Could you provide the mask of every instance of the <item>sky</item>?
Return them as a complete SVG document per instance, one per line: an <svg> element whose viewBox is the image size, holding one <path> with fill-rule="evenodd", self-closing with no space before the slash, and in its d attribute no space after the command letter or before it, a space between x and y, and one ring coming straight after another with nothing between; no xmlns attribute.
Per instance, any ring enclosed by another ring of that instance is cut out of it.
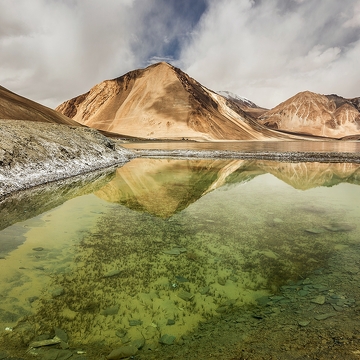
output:
<svg viewBox="0 0 360 360"><path fill-rule="evenodd" d="M88 91L91 87L104 80L118 77L132 70L145 67L159 61L166 61L179 68L208 88L215 91L224 90L246 97L260 106L271 108L301 91L307 90L323 94L336 94L349 98L360 96L360 0L118 0L0 0L0 85L16 93L53 108L64 101Z"/></svg>

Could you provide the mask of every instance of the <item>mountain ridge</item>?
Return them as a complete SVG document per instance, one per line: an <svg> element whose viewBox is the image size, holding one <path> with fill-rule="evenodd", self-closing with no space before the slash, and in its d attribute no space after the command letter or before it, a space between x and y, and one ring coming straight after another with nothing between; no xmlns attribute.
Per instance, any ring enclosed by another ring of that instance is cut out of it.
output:
<svg viewBox="0 0 360 360"><path fill-rule="evenodd" d="M287 131L300 134L320 136L330 138L339 139L350 136L355 136L360 135L360 98L346 99L337 95L322 95L308 91L304 91L297 94L278 105L272 109L267 111L258 118L259 123L270 128L282 131Z"/></svg>
<svg viewBox="0 0 360 360"><path fill-rule="evenodd" d="M106 80L96 85L89 91L59 105L56 110L71 117L82 124L102 130L143 138L172 139L184 139L213 141L224 140L263 140L292 139L289 136L275 132L261 125L250 116L240 109L236 109L228 105L226 99L202 85L179 69L167 63L161 62L142 69L132 71L116 79Z"/></svg>

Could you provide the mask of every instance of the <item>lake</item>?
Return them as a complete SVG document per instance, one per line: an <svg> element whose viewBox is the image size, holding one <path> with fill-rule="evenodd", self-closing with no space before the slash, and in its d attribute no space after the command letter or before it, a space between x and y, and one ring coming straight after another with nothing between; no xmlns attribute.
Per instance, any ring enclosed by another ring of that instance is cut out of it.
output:
<svg viewBox="0 0 360 360"><path fill-rule="evenodd" d="M360 164L290 163L260 160L214 159L156 159L136 158L120 168L41 187L19 194L1 202L0 261L0 349L24 359L31 358L36 354L45 360L66 352L80 359L102 359L114 349L123 345L140 346L136 359L248 359L337 358L356 359L359 353L360 251ZM35 346L27 353L29 343L53 340L55 333L63 339L61 346Z"/></svg>

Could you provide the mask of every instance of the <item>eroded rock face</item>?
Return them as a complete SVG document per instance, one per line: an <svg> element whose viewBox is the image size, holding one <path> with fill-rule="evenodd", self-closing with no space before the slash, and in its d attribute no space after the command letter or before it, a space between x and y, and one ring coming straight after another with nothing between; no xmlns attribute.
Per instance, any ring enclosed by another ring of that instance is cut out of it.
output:
<svg viewBox="0 0 360 360"><path fill-rule="evenodd" d="M336 95L330 95L326 96L306 91L298 94L265 113L258 118L261 124L273 129L291 132L339 139L344 137L358 135L360 134L360 125L359 98L350 99L346 99Z"/></svg>
<svg viewBox="0 0 360 360"><path fill-rule="evenodd" d="M259 124L252 118L243 112L235 110L228 106L225 98L216 93L209 90L180 70L166 63L159 63L143 69L132 71L116 79L104 81L94 87L87 93L65 102L55 109L60 112L87 126L123 135L144 138L210 140L264 140L274 138L290 138L286 135L276 133Z"/></svg>

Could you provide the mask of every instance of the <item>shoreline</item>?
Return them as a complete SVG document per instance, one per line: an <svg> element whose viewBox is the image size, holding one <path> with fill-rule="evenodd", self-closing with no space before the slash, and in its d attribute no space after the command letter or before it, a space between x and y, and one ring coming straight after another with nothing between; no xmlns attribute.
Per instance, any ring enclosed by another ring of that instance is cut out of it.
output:
<svg viewBox="0 0 360 360"><path fill-rule="evenodd" d="M141 150L118 148L114 151L117 156L114 159L114 152L108 159L102 153L103 157L98 159L91 158L92 164L88 164L89 157L84 165L76 158L63 163L63 167L59 169L59 164L55 164L50 161L45 161L40 164L31 163L20 168L7 169L6 174L2 174L0 166L0 202L15 193L34 188L43 185L57 182L79 176L84 176L99 171L105 171L110 168L120 167L132 159L137 157L148 158L202 159L251 159L270 160L282 162L293 162L346 163L360 163L360 153L330 152L332 153L316 152L286 152L264 151L236 151L214 150L161 150L151 149Z"/></svg>
<svg viewBox="0 0 360 360"><path fill-rule="evenodd" d="M131 149L137 157L149 157L153 158L162 157L185 158L201 158L248 159L253 159L272 160L284 162L310 162L333 163L340 163L344 162L349 163L360 163L360 153L336 152L327 153L323 152L287 152L265 151L237 151L215 150L154 150L150 149L142 150Z"/></svg>

